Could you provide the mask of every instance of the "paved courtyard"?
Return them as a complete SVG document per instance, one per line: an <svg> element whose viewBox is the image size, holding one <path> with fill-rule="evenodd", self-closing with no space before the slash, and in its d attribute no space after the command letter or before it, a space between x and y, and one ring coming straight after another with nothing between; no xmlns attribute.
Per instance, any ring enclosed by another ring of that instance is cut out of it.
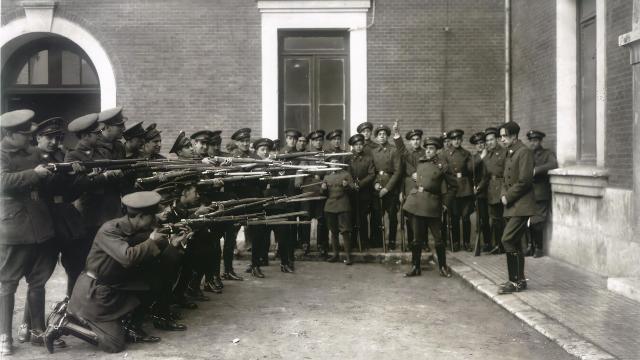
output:
<svg viewBox="0 0 640 360"><path fill-rule="evenodd" d="M68 347L50 356L45 349L18 343L13 359L308 359L573 359L558 346L456 278L442 279L434 269L423 271L423 276L409 279L402 277L407 265L356 264L350 267L339 264L298 261L295 274L282 274L276 264L264 268L265 279L246 278L243 282L225 282L224 294L211 294L211 301L200 304L199 310L183 311L184 321L190 328L185 332L161 332L147 325L149 331L163 338L159 345L133 344L124 353L108 355L74 338L65 337ZM62 297L64 276L58 268L48 287L47 299L54 300ZM25 287L21 284L16 308L15 327L22 311ZM238 261L235 268L242 270L247 262Z"/></svg>

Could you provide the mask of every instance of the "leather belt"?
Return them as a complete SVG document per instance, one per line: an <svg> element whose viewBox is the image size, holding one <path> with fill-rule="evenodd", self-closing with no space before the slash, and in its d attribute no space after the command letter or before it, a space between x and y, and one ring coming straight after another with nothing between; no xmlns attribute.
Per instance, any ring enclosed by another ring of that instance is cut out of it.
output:
<svg viewBox="0 0 640 360"><path fill-rule="evenodd" d="M441 194L437 194L428 190L421 186L420 185L417 189L418 192L424 192L435 195L439 195Z"/></svg>
<svg viewBox="0 0 640 360"><path fill-rule="evenodd" d="M389 173L384 171L380 171L379 170L378 175L382 175L381 176L386 174L387 175L391 175L394 173Z"/></svg>
<svg viewBox="0 0 640 360"><path fill-rule="evenodd" d="M458 172L457 174L456 172L456 177L459 178L467 177L468 176L461 174L463 173Z"/></svg>
<svg viewBox="0 0 640 360"><path fill-rule="evenodd" d="M500 179L504 179L504 177L502 176L492 175L491 178L493 180Z"/></svg>

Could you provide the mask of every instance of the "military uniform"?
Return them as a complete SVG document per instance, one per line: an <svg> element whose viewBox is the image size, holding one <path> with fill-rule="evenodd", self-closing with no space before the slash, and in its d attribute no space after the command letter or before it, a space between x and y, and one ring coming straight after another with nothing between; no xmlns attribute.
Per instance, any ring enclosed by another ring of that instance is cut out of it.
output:
<svg viewBox="0 0 640 360"><path fill-rule="evenodd" d="M451 211L452 231L452 235L454 250L459 249L460 243L460 223L462 220L462 231L463 245L464 249L470 251L470 215L473 211L473 199L472 178L473 166L470 152L460 146L458 149L453 147L443 152L443 159L447 164L448 170L456 179L458 187ZM453 130L450 135L450 138L460 137L465 133L461 130Z"/></svg>
<svg viewBox="0 0 640 360"><path fill-rule="evenodd" d="M500 293L509 293L526 289L526 282L524 272L524 256L522 246L522 240L527 228L527 222L530 216L535 215L537 210L533 186L534 161L533 152L518 140L507 149L507 150L504 174L504 182L502 187L501 196L507 198L504 213L506 224L502 239L502 243L506 253L509 277L509 281L501 286L499 290ZM514 122L510 122L501 126L507 133L517 135L520 127Z"/></svg>
<svg viewBox="0 0 640 360"><path fill-rule="evenodd" d="M378 147L380 146L377 142L373 141L369 138L365 138L364 141L364 149L363 151L368 155L372 155L372 151ZM369 131L373 131L373 124L369 122L363 122L357 126L357 133L362 134L367 128Z"/></svg>
<svg viewBox="0 0 640 360"><path fill-rule="evenodd" d="M30 310L30 319L32 328L40 331L44 330L44 310L45 284L51 275L55 266L56 258L55 243L51 241L55 234L52 220L45 201L40 195L46 180L34 170L41 163L38 152L26 142L23 146L15 146L6 135L1 141L0 154L0 219L2 223L0 227L0 356L12 354L12 322L15 293L21 278L25 276L28 286L26 303ZM32 132L31 123L34 113L30 110L17 110L3 114L0 118L0 126L3 130L12 132L15 136L30 137Z"/></svg>
<svg viewBox="0 0 640 360"><path fill-rule="evenodd" d="M475 230L482 235L484 246L483 251L488 252L492 250L491 243L491 237L489 219L489 215L487 195L487 190L484 182L482 181L485 177L486 170L483 164L483 159L480 150L472 155L472 180L475 191L475 203L477 222L475 223L480 226ZM470 139L471 144L476 145L485 143L485 132L477 132Z"/></svg>
<svg viewBox="0 0 640 360"><path fill-rule="evenodd" d="M356 153L355 150L349 160L349 171L354 182L355 188L351 195L352 221L355 226L352 232L352 239L351 244L357 244L358 237L359 235L362 247L366 249L370 247L368 216L370 215L372 210L373 184L375 177L375 168L372 157L364 153L364 149L361 153ZM353 145L357 142L364 142L364 137L360 134L355 134L349 140L349 144Z"/></svg>
<svg viewBox="0 0 640 360"><path fill-rule="evenodd" d="M441 218L443 205L450 204L454 198L457 188L457 182L448 170L446 164L437 155L430 159L423 157L419 158L416 169L416 180L408 193L403 209L413 216L411 223L414 234L414 240L411 244L413 268L406 276L421 275L421 255L423 244L426 239L427 227L431 232L433 237L441 275L448 277L452 276L446 262L445 243L441 236ZM433 145L439 148L440 144L437 138L428 138L425 145ZM446 189L446 194L442 194L443 185Z"/></svg>
<svg viewBox="0 0 640 360"><path fill-rule="evenodd" d="M504 226L503 205L500 200L502 187L504 180L504 173L507 150L497 144L493 150L487 150L487 154L482 161L483 167L483 177L478 187L485 190L486 192L490 222L490 229L491 237L494 248L491 252L497 252L496 247L502 248L501 242ZM497 136L497 129L493 128L489 128L484 135L493 134Z"/></svg>
<svg viewBox="0 0 640 360"><path fill-rule="evenodd" d="M324 186L324 191L327 195L327 199L325 203L324 210L328 228L331 234L331 244L333 252L333 256L327 261L334 262L339 261L339 235L342 236L346 257L345 263L351 266L351 238L350 234L351 230L351 208L349 198L349 191L353 186L353 180L350 173L345 170L340 170L326 175L323 180ZM335 161L340 160L334 156Z"/></svg>
<svg viewBox="0 0 640 360"><path fill-rule="evenodd" d="M140 321L144 314L144 307L150 305L144 301L145 294L149 289L139 266L157 257L168 244L166 239L153 240L149 238L133 246L129 242L141 232L134 229L128 215L108 221L102 225L95 238L88 257L85 270L79 278L69 301L68 312L89 326L94 333L99 348L106 352L119 352L124 350L127 331L127 327L122 325L123 318L135 312L135 321ZM125 196L122 201L128 208L151 213L156 210L148 210L156 207L161 198L156 192L139 192ZM160 339L146 336L145 340L153 343Z"/></svg>
<svg viewBox="0 0 640 360"><path fill-rule="evenodd" d="M532 244L532 248L535 248L534 258L542 256L544 231L546 222L550 211L551 189L549 178L548 171L557 168L558 164L556 156L554 152L541 146L533 151L534 159L534 172L533 185L537 211L535 215L530 218L530 229ZM536 138L542 140L546 135L542 132L534 130L530 130L527 134L529 140Z"/></svg>
<svg viewBox="0 0 640 360"><path fill-rule="evenodd" d="M381 221L384 221L384 213L386 212L389 218L388 241L390 249L395 249L397 227L398 223L397 216L399 203L398 199L400 183L402 178L402 165L400 155L395 147L388 143L380 145L372 151L373 160L376 171L376 176L374 183L388 190L387 194L380 199L378 191L373 195L379 198L373 204L372 224L373 222L375 230L372 235L372 242L375 244L382 244L383 234ZM390 135L390 130L387 126L377 127L374 133L374 137L380 131L385 131Z"/></svg>
<svg viewBox="0 0 640 360"><path fill-rule="evenodd" d="M98 136L98 140L95 148L101 159L107 159L111 160L118 159L124 159L126 156L126 151L124 145L117 139L110 140L105 138L101 132ZM127 119L122 113L123 108L120 106L109 109L103 111L98 114L98 121L106 126L119 126L124 128L124 124Z"/></svg>
<svg viewBox="0 0 640 360"><path fill-rule="evenodd" d="M395 145L402 157L403 169L404 176L401 186L401 190L404 202L408 193L415 185L412 175L416 172L419 159L424 156L424 149L420 147L416 149L407 149L401 137L394 138ZM411 225L411 216L404 216L406 224L400 224L403 232L406 225L406 239L408 243L413 243L413 228ZM422 130L417 129L407 132L405 138L408 140L416 136L422 139ZM424 243L426 244L429 240L425 239Z"/></svg>
<svg viewBox="0 0 640 360"><path fill-rule="evenodd" d="M136 159L141 157L140 153L141 145L143 142L143 137L145 133L145 130L142 126L143 121L139 121L127 127L123 132L123 137L125 140L124 149L125 147L125 159Z"/></svg>

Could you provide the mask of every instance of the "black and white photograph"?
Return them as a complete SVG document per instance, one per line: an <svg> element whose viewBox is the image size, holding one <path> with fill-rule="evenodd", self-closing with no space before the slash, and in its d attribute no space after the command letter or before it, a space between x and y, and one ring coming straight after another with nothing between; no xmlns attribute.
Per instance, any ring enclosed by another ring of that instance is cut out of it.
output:
<svg viewBox="0 0 640 360"><path fill-rule="evenodd" d="M640 0L0 0L0 360L93 359L210 360L436 359L443 360L640 360L640 209Z"/></svg>

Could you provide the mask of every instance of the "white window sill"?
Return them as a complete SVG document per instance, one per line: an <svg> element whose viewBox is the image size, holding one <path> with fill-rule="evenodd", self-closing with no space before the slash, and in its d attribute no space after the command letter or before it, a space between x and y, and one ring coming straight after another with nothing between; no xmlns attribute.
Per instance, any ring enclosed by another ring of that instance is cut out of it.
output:
<svg viewBox="0 0 640 360"><path fill-rule="evenodd" d="M608 183L608 170L603 168L599 168L592 166L572 166L549 171L551 185L553 193L558 193L589 197L594 197L598 198L603 197L605 189Z"/></svg>

